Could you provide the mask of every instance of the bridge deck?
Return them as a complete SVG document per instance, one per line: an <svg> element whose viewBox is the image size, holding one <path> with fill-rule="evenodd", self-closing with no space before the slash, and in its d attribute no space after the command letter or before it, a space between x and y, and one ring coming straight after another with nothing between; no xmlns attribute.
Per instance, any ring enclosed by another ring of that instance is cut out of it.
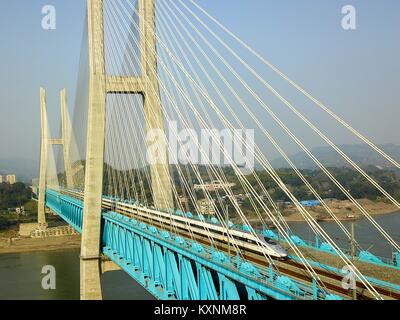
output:
<svg viewBox="0 0 400 320"><path fill-rule="evenodd" d="M290 260L286 261L273 261L280 273L291 277L308 285L313 281L302 265L293 261ZM342 288L342 275L329 271L324 270L324 268L315 268L327 288L332 292L346 298L352 297L352 292ZM321 264L326 264L327 266L341 270L343 266L343 262L338 257L331 254L318 251L306 248L298 247L303 251L307 259L314 260ZM263 255L256 255L242 250L243 256L249 261L260 267L264 268L268 267L268 263ZM361 263L364 267L362 272L367 271L363 274L374 279L373 273L369 273L371 269L375 270L376 274L385 273L385 269L390 269L367 263ZM386 299L394 298L400 299L400 293L389 289L376 286L377 291ZM156 221L147 219L137 214L130 215L139 221L159 228L164 227ZM362 284L358 283L359 298L364 299L371 299L372 295L368 291L364 289ZM212 246L206 236L194 235L197 242L208 246ZM219 243L215 243L217 249L225 253L229 253L229 249L226 243ZM186 239L190 239L187 230L180 230L178 227L174 232ZM378 278L379 280L391 282L389 278ZM396 271L395 268L389 271ZM233 253L231 247L231 254L235 254ZM398 270L396 274L400 274Z"/></svg>
<svg viewBox="0 0 400 320"><path fill-rule="evenodd" d="M313 266L327 289L331 292L346 298L351 298L352 293L342 287L343 273L340 272L344 264L340 258L332 254L307 247L299 247L311 263L316 262ZM400 299L400 291L397 286L400 281L399 277L400 271L394 268L390 268L369 263L357 261L356 265L365 276L370 277L375 288L385 299ZM308 285L312 284L312 279L302 264L294 259L290 259L287 261L274 261L274 263L280 273ZM153 219L148 219L140 214L141 207L134 209L124 209L119 213L134 219L163 230L163 226ZM268 272L269 263L262 254L257 254L250 252L242 251L244 258L267 272ZM232 247L229 248L227 242L216 242L214 248L222 252L232 254L232 260L234 260L235 253ZM359 298L364 298L369 299L374 297L366 290L361 283L357 283ZM196 234L194 240L206 246L210 246L209 239L205 234ZM190 240L187 229L176 228L173 232L177 235ZM387 285L378 281L390 282ZM78 198L82 195L75 194Z"/></svg>
<svg viewBox="0 0 400 320"><path fill-rule="evenodd" d="M400 285L400 270L393 268L366 262L356 259L354 262L355 266L359 269L362 274L368 277L374 278L379 280L397 285ZM322 264L327 265L340 270L344 267L344 262L339 257L320 250L315 249L307 247L301 247L302 252L308 260L318 262ZM288 249L289 253L293 253L289 247Z"/></svg>

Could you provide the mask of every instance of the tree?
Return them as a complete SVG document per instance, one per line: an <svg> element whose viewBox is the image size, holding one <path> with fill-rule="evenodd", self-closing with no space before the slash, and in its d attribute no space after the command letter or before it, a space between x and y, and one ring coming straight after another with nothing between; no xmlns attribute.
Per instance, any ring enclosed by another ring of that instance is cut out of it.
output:
<svg viewBox="0 0 400 320"><path fill-rule="evenodd" d="M31 199L32 193L31 189L22 183L18 183L12 184L2 183L0 186L0 210L7 210L8 208L12 208L22 206Z"/></svg>

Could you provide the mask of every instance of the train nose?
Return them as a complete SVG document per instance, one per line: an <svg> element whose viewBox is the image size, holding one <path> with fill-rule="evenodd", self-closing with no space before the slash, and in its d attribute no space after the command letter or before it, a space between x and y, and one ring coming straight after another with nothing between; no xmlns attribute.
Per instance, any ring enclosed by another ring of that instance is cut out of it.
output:
<svg viewBox="0 0 400 320"><path fill-rule="evenodd" d="M278 251L277 252L280 256L280 257L285 259L288 258L288 252L284 249L280 248L276 250Z"/></svg>

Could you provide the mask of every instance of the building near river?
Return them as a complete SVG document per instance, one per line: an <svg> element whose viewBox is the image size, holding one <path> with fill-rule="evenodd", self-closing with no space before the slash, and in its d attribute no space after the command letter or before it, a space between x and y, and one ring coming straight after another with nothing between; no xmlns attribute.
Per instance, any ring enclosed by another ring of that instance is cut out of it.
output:
<svg viewBox="0 0 400 320"><path fill-rule="evenodd" d="M225 183L218 180L215 180L210 183L199 184L195 184L194 187L195 190L206 190L210 192L213 192L218 190L227 189L234 187L237 184L233 183L228 183L230 182Z"/></svg>
<svg viewBox="0 0 400 320"><path fill-rule="evenodd" d="M215 215L216 213L214 200L204 199L200 199L202 200L197 201L198 208L200 213L204 215Z"/></svg>
<svg viewBox="0 0 400 320"><path fill-rule="evenodd" d="M306 200L304 201L300 201L301 205L305 206L306 207L316 207L321 205L321 202L317 200Z"/></svg>
<svg viewBox="0 0 400 320"><path fill-rule="evenodd" d="M33 193L37 196L38 195L39 183L39 179L37 178L33 178L35 179L32 179L31 189Z"/></svg>
<svg viewBox="0 0 400 320"><path fill-rule="evenodd" d="M11 184L15 184L16 182L16 176L14 175L7 175L6 178L7 183Z"/></svg>

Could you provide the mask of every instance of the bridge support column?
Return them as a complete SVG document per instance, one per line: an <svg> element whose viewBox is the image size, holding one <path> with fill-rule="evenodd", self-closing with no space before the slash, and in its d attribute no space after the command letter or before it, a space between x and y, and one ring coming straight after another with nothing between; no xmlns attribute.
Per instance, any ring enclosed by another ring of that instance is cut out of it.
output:
<svg viewBox="0 0 400 320"><path fill-rule="evenodd" d="M64 89L60 92L61 100L61 115L62 137L59 139L50 139L49 134L46 101L46 93L45 89L41 88L40 91L41 117L41 145L40 166L39 189L38 212L38 226L39 230L44 230L47 228L47 224L45 214L45 197L47 181L47 170L49 150L49 146L60 145L63 147L63 153L67 187L72 189L73 185L70 155L70 146L71 126L68 113L66 98L66 90Z"/></svg>
<svg viewBox="0 0 400 320"><path fill-rule="evenodd" d="M71 155L70 151L71 143L71 129L72 131L69 115L67 101L66 89L64 89L60 92L61 110L61 115L62 137L62 141L64 162L64 166L66 178L66 186L70 189L74 187L72 171Z"/></svg>
<svg viewBox="0 0 400 320"><path fill-rule="evenodd" d="M46 182L47 172L48 150L48 123L46 105L46 92L44 88L41 88L40 91L41 118L41 141L40 164L39 191L38 208L38 228L41 230L45 230L47 227L45 212L45 202Z"/></svg>
<svg viewBox="0 0 400 320"><path fill-rule="evenodd" d="M104 29L103 0L87 0L88 12L89 60L90 70L90 81L87 148L86 161L83 228L82 232L81 261L81 299L94 298L90 286L100 289L100 269L97 273L98 264L92 262L100 257L101 208L103 184L106 98L107 94L139 94L143 96L146 127L146 133L155 130L164 132L164 123L157 76L157 65L155 23L155 0L138 0L139 6L139 15L141 35L140 40L141 68L141 75L137 77L107 76L105 70L104 43ZM150 167L154 204L158 209L168 209L173 208L173 199L166 145L164 146L157 146L158 156L156 163L150 163ZM101 299L101 291L96 297ZM148 141L149 145L155 141Z"/></svg>
<svg viewBox="0 0 400 320"><path fill-rule="evenodd" d="M143 93L144 99L144 111L146 126L146 133L152 130L164 132L164 121L159 91L159 86L157 76L156 34L155 17L155 6L156 0L139 0L139 6L141 35L140 39L141 53L141 67L142 73L141 77L146 80L146 87ZM157 146L158 156L158 161L150 164L150 170L155 207L162 209L170 209L174 207L172 192L166 143ZM148 141L149 145L154 141Z"/></svg>
<svg viewBox="0 0 400 320"><path fill-rule="evenodd" d="M149 164L150 169L152 193L155 207L161 209L170 209L174 207L166 141L160 141L159 133L165 133L164 122L164 116L161 103L157 73L156 35L155 16L155 4L156 0L138 0L138 5L140 32L140 54L141 58L140 65L141 75L131 77L107 76L106 81L107 93L112 94L138 94L143 97L146 142L152 158Z"/></svg>
<svg viewBox="0 0 400 320"><path fill-rule="evenodd" d="M88 25L90 77L90 82L88 120L88 132L86 162L83 222L81 252L80 275L80 295L82 300L97 300L102 299L100 275L101 271L100 265L101 261L100 243L101 231L101 209L103 185L104 150L105 134L106 83L105 78L103 2L103 0L87 0L88 9Z"/></svg>

